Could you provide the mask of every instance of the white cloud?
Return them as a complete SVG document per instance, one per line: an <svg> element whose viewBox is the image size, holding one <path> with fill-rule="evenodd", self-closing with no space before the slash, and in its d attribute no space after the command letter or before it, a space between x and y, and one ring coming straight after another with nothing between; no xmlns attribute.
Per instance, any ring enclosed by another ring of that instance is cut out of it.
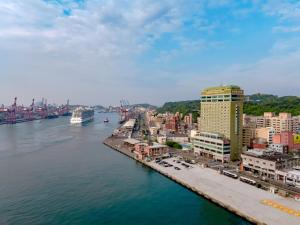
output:
<svg viewBox="0 0 300 225"><path fill-rule="evenodd" d="M214 72L204 73L199 67L199 72L191 71L172 71L172 69L150 68L137 65L137 58L145 52L153 47L153 43L164 34L176 34L171 39L177 42L178 47L170 48L170 52L163 50L157 60L164 64L175 59L180 65L180 57L204 50L215 48L223 44L222 37L216 37L214 41L203 38L187 38L180 32L190 32L184 30L184 24L189 23L202 34L212 34L219 28L225 29L238 30L216 16L212 19L207 17L204 11L206 6L211 10L220 7L228 7L228 10L237 10L236 1L224 0L220 1L210 0L191 1L177 0L163 0L159 1L145 0L109 0L90 0L78 5L71 0L64 0L63 4L32 0L0 0L0 87L2 92L1 96L5 103L17 94L25 102L35 97L50 97L57 101L63 101L67 98L80 103L103 103L116 102L125 95L132 101L162 101L169 98L181 98L185 96L197 94L201 88L220 82L230 82L234 83L238 80L242 86L257 87L267 91L277 88L282 91L290 85L286 78L294 79L297 75L294 71L298 71L299 47L296 40L278 41L269 52L270 56L249 65L238 65L220 69ZM300 3L280 0L263 3L256 1L252 1L255 6L251 10L245 9L236 12L237 16L252 14L252 10L256 10L263 4L262 11L271 17L281 18L273 31L282 32L298 32L300 13ZM156 85L162 86L169 81L173 84L162 91L157 89ZM274 85L270 86L267 81L274 78ZM70 10L70 15L64 15L62 10ZM291 22L290 26L285 26L285 21ZM156 78L151 77L155 72Z"/></svg>
<svg viewBox="0 0 300 225"><path fill-rule="evenodd" d="M18 43L22 42L29 47L35 46L37 42L42 43L46 46L52 45L54 49L63 47L63 49L78 47L84 47L81 49L98 49L98 53L103 53L105 57L109 51L119 55L122 53L135 52L147 46L136 47L140 39L144 39L147 34L158 35L163 32L174 30L180 23L177 19L179 16L172 4L166 3L157 4L148 2L131 1L126 8L118 6L116 1L103 2L99 1L89 1L84 8L73 8L71 16L63 16L63 5L46 3L43 1L36 2L36 1L25 2L21 1L5 1L0 4L0 39L17 39Z"/></svg>
<svg viewBox="0 0 300 225"><path fill-rule="evenodd" d="M135 78L139 75L135 64L135 58L151 47L152 43L162 34L168 32L176 32L182 25L185 13L191 13L189 6L186 2L181 0L175 1L167 0L156 2L148 0L116 1L100 1L96 0L86 1L84 5L78 5L71 1L66 1L62 4L31 0L24 1L18 0L2 0L0 4L0 42L1 90L5 93L2 98L9 99L17 92L30 100L32 96L41 97L53 96L58 99L62 96L66 96L66 92L72 97L79 101L91 103L97 101L117 101L124 93L129 94L128 89L134 82ZM109 100L105 96L100 99L77 93L82 87L86 92L99 93L111 92L110 87L114 93ZM64 9L71 9L70 17L62 13ZM73 85L66 85L71 81Z"/></svg>
<svg viewBox="0 0 300 225"><path fill-rule="evenodd" d="M292 21L298 20L299 22L300 14L300 3L299 1L281 0L268 0L263 6L263 10L268 14L273 16L277 16L282 20L294 20Z"/></svg>

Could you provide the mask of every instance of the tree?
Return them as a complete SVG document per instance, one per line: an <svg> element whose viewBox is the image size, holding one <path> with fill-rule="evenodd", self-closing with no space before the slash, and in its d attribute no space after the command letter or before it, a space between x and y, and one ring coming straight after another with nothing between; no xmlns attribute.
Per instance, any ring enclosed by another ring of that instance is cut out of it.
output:
<svg viewBox="0 0 300 225"><path fill-rule="evenodd" d="M172 141L166 141L166 145L172 148L178 149L182 149L182 147L179 143Z"/></svg>

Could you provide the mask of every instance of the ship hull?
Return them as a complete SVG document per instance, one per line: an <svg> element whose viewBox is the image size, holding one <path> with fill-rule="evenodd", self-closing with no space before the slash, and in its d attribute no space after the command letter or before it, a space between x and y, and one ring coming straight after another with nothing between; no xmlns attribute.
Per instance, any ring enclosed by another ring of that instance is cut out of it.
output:
<svg viewBox="0 0 300 225"><path fill-rule="evenodd" d="M71 124L78 124L92 121L94 118L95 117L90 117L86 118L72 118L70 121Z"/></svg>

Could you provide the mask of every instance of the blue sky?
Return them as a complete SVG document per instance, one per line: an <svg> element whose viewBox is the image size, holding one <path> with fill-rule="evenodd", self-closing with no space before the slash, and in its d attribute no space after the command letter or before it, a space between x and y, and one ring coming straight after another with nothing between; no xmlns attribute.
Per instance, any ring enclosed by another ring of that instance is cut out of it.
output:
<svg viewBox="0 0 300 225"><path fill-rule="evenodd" d="M132 103L145 102L159 105L167 101L198 99L202 88L223 84L238 84L249 94L258 92L282 95L299 95L300 59L300 1L290 0L193 0L118 0L0 0L0 83L1 93L0 102L7 104L11 102L14 96L18 96L22 103L29 104L33 96L37 99L44 97L50 102L62 103L69 98L72 103L95 104L118 104L119 100L126 98Z"/></svg>

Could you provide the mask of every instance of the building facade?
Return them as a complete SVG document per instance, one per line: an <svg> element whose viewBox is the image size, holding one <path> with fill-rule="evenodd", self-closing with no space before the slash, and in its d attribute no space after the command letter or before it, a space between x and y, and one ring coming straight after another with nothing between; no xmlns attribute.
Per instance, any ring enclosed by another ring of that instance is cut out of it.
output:
<svg viewBox="0 0 300 225"><path fill-rule="evenodd" d="M184 120L183 118L184 123L190 126L193 124L193 117L191 113L187 114L189 115L184 116Z"/></svg>
<svg viewBox="0 0 300 225"><path fill-rule="evenodd" d="M230 144L229 140L225 138L225 136L220 134L214 133L205 132L201 132L201 133L193 138L193 146L195 154L198 155L204 156L223 162L228 162L230 159Z"/></svg>
<svg viewBox="0 0 300 225"><path fill-rule="evenodd" d="M171 115L167 117L166 120L165 125L165 129L176 132L179 130L180 123L180 119L178 115Z"/></svg>
<svg viewBox="0 0 300 225"><path fill-rule="evenodd" d="M268 177L266 178L276 179L276 171L279 170L287 169L292 168L296 166L299 166L300 162L300 158L287 155L276 152L272 152L266 153L266 151L256 151L252 150L254 151L249 151L245 152L241 155L242 159L242 166L243 170L248 171L250 171L261 176Z"/></svg>
<svg viewBox="0 0 300 225"><path fill-rule="evenodd" d="M272 144L273 142L273 137L276 133L275 129L272 127L264 127L262 128L257 128L255 131L255 138L262 139L266 140L268 144Z"/></svg>
<svg viewBox="0 0 300 225"><path fill-rule="evenodd" d="M279 144L283 145L288 146L288 151L300 152L300 135L292 132L283 132L279 134L278 134L273 137L273 143L275 144Z"/></svg>
<svg viewBox="0 0 300 225"><path fill-rule="evenodd" d="M255 129L254 129L249 126L245 126L247 127L243 127L243 146L252 147L253 145L253 141L255 137Z"/></svg>
<svg viewBox="0 0 300 225"><path fill-rule="evenodd" d="M159 157L169 152L169 150L168 146L155 143L152 145L150 145L146 143L137 143L134 147L134 154L136 159L143 160L146 158L154 158Z"/></svg>
<svg viewBox="0 0 300 225"><path fill-rule="evenodd" d="M244 91L240 87L236 86L221 86L217 87L208 88L202 91L201 96L200 126L200 132L209 132L223 134L226 138L230 140L231 149L230 153L231 157L231 160L238 160L242 149L243 129L243 111Z"/></svg>
<svg viewBox="0 0 300 225"><path fill-rule="evenodd" d="M271 144L268 146L268 150L269 149L273 151L278 152L283 154L287 154L288 152L288 147L287 145L279 144Z"/></svg>
<svg viewBox="0 0 300 225"><path fill-rule="evenodd" d="M269 112L265 112L263 116L253 116L245 115L244 118L244 125L245 123L249 123L251 122L255 124L256 128L262 128L273 127L275 130L276 134L278 134L282 132L288 131L295 132L293 133L299 132L299 116L293 117L292 117L291 113L287 113L283 112L276 116L275 113Z"/></svg>

